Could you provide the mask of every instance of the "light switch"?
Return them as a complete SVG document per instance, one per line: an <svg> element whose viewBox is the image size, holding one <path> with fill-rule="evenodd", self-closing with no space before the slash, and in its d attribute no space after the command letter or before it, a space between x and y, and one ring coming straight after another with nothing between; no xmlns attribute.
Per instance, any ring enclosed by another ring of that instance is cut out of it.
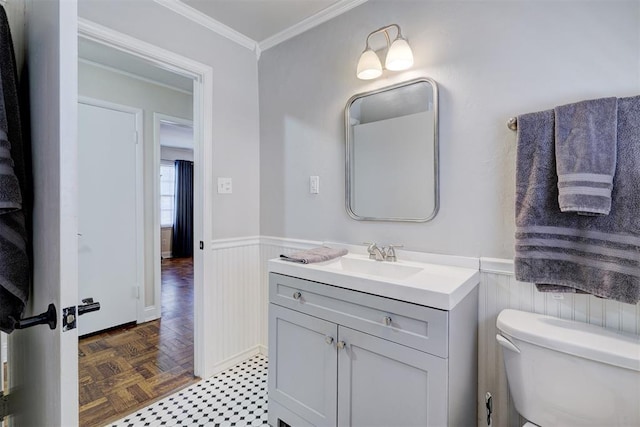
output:
<svg viewBox="0 0 640 427"><path fill-rule="evenodd" d="M310 185L309 190L311 194L319 194L319 176L310 176L310 180L309 183Z"/></svg>
<svg viewBox="0 0 640 427"><path fill-rule="evenodd" d="M231 194L232 192L232 178L228 177L218 177L218 183L217 187L218 189L218 194Z"/></svg>

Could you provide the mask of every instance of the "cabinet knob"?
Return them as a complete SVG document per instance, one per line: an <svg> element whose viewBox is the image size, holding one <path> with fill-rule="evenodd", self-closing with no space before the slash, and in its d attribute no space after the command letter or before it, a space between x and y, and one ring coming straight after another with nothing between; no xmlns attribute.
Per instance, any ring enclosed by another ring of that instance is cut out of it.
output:
<svg viewBox="0 0 640 427"><path fill-rule="evenodd" d="M338 341L337 343L337 347L338 349L342 349L345 348L346 344L344 341Z"/></svg>
<svg viewBox="0 0 640 427"><path fill-rule="evenodd" d="M387 316L386 315L383 319L383 323L387 326L390 326L392 324L392 320L391 317Z"/></svg>
<svg viewBox="0 0 640 427"><path fill-rule="evenodd" d="M301 297L302 296L301 292L297 291L293 293L293 297L295 300L299 300Z"/></svg>
<svg viewBox="0 0 640 427"><path fill-rule="evenodd" d="M334 339L334 338L330 336L326 336L325 339L326 344L331 345L333 343Z"/></svg>

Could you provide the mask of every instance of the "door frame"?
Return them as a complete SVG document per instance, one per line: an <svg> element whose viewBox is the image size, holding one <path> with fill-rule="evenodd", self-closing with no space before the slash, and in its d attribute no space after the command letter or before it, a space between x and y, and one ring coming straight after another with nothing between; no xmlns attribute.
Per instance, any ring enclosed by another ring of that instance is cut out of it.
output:
<svg viewBox="0 0 640 427"><path fill-rule="evenodd" d="M136 143L135 152L136 153L135 168L136 183L135 185L136 199L135 206L136 212L135 216L136 228L136 285L138 290L137 294L136 311L136 320L138 324L144 322L145 304L145 294L144 285L145 281L144 266L144 197L143 176L144 166L143 145L142 141L144 141L143 109L90 97L78 95L78 103L112 110L126 113L133 114L135 118ZM78 289L80 291L81 285L79 282Z"/></svg>
<svg viewBox="0 0 640 427"><path fill-rule="evenodd" d="M154 181L153 186L154 196L154 297L154 301L161 301L161 219L159 214L160 210L160 169L161 157L160 134L160 122L170 122L178 124L190 126L194 132L194 161L195 159L195 132L194 121L161 113L153 112L153 141ZM157 304L152 308L147 308L146 316L148 320L156 319L161 317L161 304Z"/></svg>
<svg viewBox="0 0 640 427"><path fill-rule="evenodd" d="M212 237L212 197L214 192L213 183L213 71L211 67L178 54L111 29L82 18L78 18L78 36L119 50L135 56L162 68L184 76L193 80L194 170L194 375L206 378L214 373L206 371L204 348L208 348L204 331L205 306L203 302L208 300L208 293L215 291L207 288L203 284L212 282L212 263L205 263L204 258L210 253ZM199 241L204 243L202 251L195 243ZM208 329L217 326L208 324ZM159 216L159 211L152 214Z"/></svg>

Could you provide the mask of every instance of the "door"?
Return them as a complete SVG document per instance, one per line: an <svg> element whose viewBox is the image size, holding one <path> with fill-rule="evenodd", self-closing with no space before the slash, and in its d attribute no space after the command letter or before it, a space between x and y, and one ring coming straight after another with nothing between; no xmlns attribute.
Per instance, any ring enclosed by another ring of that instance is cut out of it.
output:
<svg viewBox="0 0 640 427"><path fill-rule="evenodd" d="M141 226L138 222L138 215L141 208L137 194L141 191L138 187L137 156L138 147L137 140L138 123L141 112L127 108L84 99L79 103L78 112L78 265L79 299L92 298L101 304L100 311L81 317L78 322L79 336L137 320L137 296L142 264L140 253L142 246L140 235Z"/></svg>
<svg viewBox="0 0 640 427"><path fill-rule="evenodd" d="M272 362L268 368L269 387L268 392L269 400L275 400L282 406L287 408L314 426L336 426L336 376L337 362L336 347L337 325L333 323L272 304L269 305L269 357ZM278 425L277 420L271 418L271 411L269 423L274 426ZM295 424L292 420L282 419L289 424Z"/></svg>
<svg viewBox="0 0 640 427"><path fill-rule="evenodd" d="M339 326L339 340L344 343L344 348L338 351L338 427L410 427L447 426L447 360L345 327Z"/></svg>
<svg viewBox="0 0 640 427"><path fill-rule="evenodd" d="M76 306L78 294L77 279L77 79L77 3L73 0L31 0L26 2L26 38L30 88L32 159L34 187L33 228L33 266L34 274L31 298L25 317L45 312L50 303L55 304L58 312L58 326L52 331L45 325L14 331L9 337L9 391L13 413L10 420L13 426L73 426L78 424L78 390L77 329L64 330L62 326L62 308Z"/></svg>

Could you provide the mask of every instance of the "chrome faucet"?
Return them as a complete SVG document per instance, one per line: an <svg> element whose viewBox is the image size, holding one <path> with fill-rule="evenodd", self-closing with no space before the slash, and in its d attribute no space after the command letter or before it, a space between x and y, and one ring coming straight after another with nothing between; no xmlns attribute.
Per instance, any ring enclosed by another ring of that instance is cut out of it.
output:
<svg viewBox="0 0 640 427"><path fill-rule="evenodd" d="M397 256L395 248L403 247L403 245L390 245L387 247L380 247L375 243L365 242L368 246L367 251L369 254L369 258L378 261L382 261L397 262Z"/></svg>
<svg viewBox="0 0 640 427"><path fill-rule="evenodd" d="M367 249L368 254L369 252L369 257L370 259L374 259L377 261L384 261L386 258L386 252L384 248L379 248L376 243L374 243L366 242L365 244L369 245Z"/></svg>

